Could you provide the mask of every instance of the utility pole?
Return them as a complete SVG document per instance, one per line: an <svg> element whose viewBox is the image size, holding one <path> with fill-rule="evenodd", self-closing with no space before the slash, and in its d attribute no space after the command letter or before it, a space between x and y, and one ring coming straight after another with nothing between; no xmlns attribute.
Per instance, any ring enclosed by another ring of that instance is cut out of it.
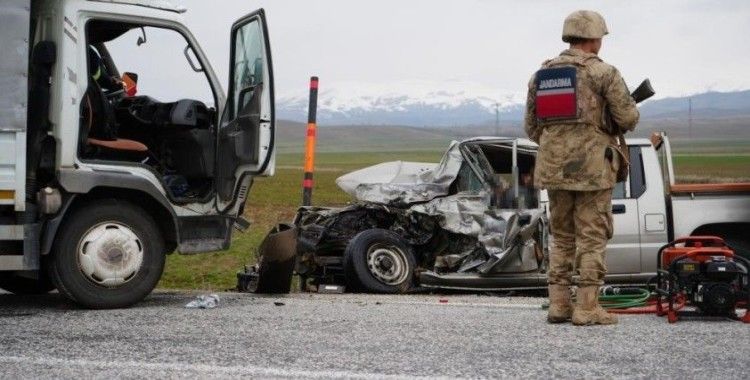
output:
<svg viewBox="0 0 750 380"><path fill-rule="evenodd" d="M497 102L494 104L495 108L495 135L498 136L500 135L500 127L499 120L500 118L499 113L499 109L500 103Z"/></svg>
<svg viewBox="0 0 750 380"><path fill-rule="evenodd" d="M691 144L693 140L693 98L692 96L688 98L688 139L690 139Z"/></svg>

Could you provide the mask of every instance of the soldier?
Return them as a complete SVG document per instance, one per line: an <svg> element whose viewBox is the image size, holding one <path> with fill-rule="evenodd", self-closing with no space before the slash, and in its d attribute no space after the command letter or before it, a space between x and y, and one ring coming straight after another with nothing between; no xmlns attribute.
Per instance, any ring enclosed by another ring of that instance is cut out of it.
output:
<svg viewBox="0 0 750 380"><path fill-rule="evenodd" d="M525 131L539 146L534 176L536 188L548 189L553 241L548 278L550 305L547 318L549 323L558 323L570 320L576 325L605 324L617 324L617 318L603 309L598 302L598 291L606 274L605 255L606 244L613 232L611 197L619 165L625 160L619 148L616 133L612 134L605 120L613 121L615 132L626 132L634 129L639 118L639 113L617 68L603 62L597 55L601 47L603 36L609 33L603 17L594 11L581 10L572 13L564 21L562 40L571 45L558 56L546 61L530 80L525 119ZM572 306L570 289L574 267L579 275L576 305Z"/></svg>

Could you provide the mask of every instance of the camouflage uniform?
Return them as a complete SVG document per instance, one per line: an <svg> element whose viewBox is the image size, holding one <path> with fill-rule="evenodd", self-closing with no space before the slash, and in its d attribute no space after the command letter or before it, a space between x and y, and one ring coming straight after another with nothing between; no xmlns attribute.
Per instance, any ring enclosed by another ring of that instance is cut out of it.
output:
<svg viewBox="0 0 750 380"><path fill-rule="evenodd" d="M577 69L577 82L579 117L575 120L541 122L536 119L535 102L536 90L534 76L529 83L525 124L525 129L530 138L540 145L536 161L534 177L536 187L548 190L550 201L551 229L554 239L549 275L549 284L571 285L572 280L573 261L578 247L576 267L581 275L579 285L601 285L606 270L604 254L606 243L612 234L611 192L616 180L616 174L621 158L617 145L617 138L605 132L604 109L607 104L614 121L624 131L632 130L638 121L639 113L623 79L616 68L603 62L597 55L576 49L567 49L557 57L543 63L542 67L573 66Z"/></svg>
<svg viewBox="0 0 750 380"><path fill-rule="evenodd" d="M611 196L621 158L616 137L606 133L605 106L616 124L624 132L634 129L639 117L639 113L623 79L616 68L604 62L595 54L571 48L564 51L557 57L543 63L541 68L575 67L578 116L563 120L544 120L537 118L536 101L536 74L530 79L525 120L525 131L531 139L539 144L534 176L536 188L548 189L553 240L548 277L551 301L555 292L557 298L564 298L575 268L580 276L578 286L600 286L606 273L605 256L606 244L613 232L611 205ZM598 36L577 35L575 22L572 35L584 38L600 38L608 32L601 18L603 29ZM570 24L566 18L563 40L567 41ZM580 11L568 17L588 15L587 11Z"/></svg>

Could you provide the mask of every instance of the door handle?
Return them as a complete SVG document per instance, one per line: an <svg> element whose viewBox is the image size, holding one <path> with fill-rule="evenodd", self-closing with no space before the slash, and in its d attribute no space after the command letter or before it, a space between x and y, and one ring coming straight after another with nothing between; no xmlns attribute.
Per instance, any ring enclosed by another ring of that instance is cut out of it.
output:
<svg viewBox="0 0 750 380"><path fill-rule="evenodd" d="M624 214L626 211L626 206L623 204L613 204L612 207L612 213L615 214Z"/></svg>

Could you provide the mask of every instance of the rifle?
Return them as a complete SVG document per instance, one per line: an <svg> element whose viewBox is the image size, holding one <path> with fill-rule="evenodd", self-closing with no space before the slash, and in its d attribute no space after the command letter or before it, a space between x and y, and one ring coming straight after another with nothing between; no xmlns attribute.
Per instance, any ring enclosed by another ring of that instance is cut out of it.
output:
<svg viewBox="0 0 750 380"><path fill-rule="evenodd" d="M631 96L637 104L655 95L655 92L651 84L649 79L645 79L631 94ZM621 130L612 119L611 114L609 111L609 107L605 105L605 126L607 131L610 135L617 136L622 134Z"/></svg>
<svg viewBox="0 0 750 380"><path fill-rule="evenodd" d="M631 94L631 97L636 101L634 102L639 103L655 95L655 92L651 84L649 79L645 79Z"/></svg>
<svg viewBox="0 0 750 380"><path fill-rule="evenodd" d="M622 158L622 162L619 167L616 176L616 181L621 182L626 180L629 172L630 160L629 151L622 130L616 124L612 118L607 106L605 109L605 115L606 127L609 134L617 137L618 143L618 150ZM651 84L649 79L645 79L630 95L637 104L653 96L655 92Z"/></svg>

